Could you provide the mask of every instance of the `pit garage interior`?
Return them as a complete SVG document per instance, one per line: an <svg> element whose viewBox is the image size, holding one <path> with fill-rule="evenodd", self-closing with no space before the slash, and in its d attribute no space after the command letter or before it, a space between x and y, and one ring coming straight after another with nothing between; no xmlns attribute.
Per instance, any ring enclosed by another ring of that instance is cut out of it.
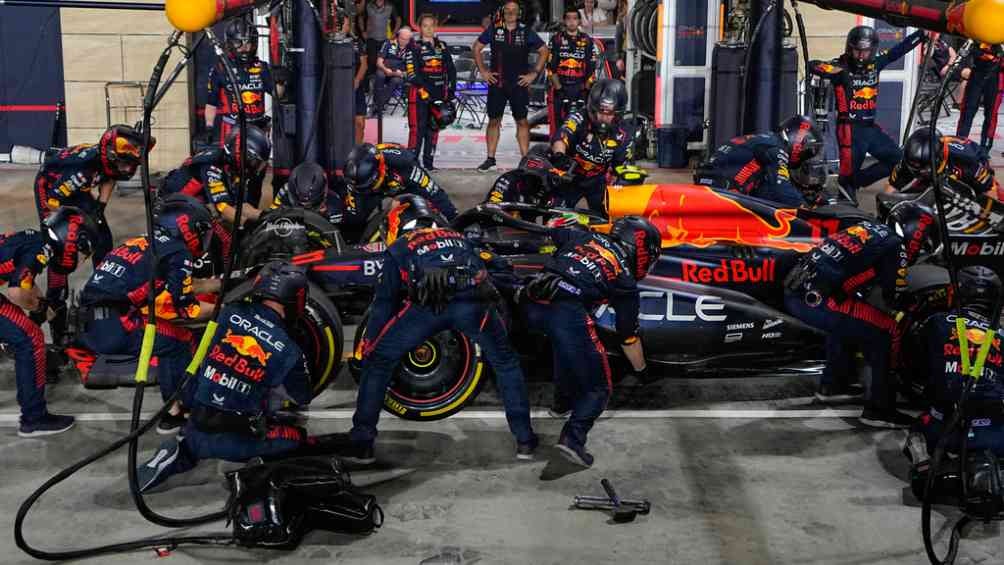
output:
<svg viewBox="0 0 1004 565"><path fill-rule="evenodd" d="M89 465L41 497L21 526L32 547L52 551L166 537L144 549L67 560L84 563L166 563L555 564L559 563L926 564L921 502L910 488L910 463L902 453L906 430L861 426L861 401L823 402L814 397L824 357L819 353L807 361L724 370L701 362L651 363L656 383L619 382L625 361L613 354L613 393L589 438L595 464L586 470L567 463L553 449L565 422L547 413L554 391L550 357L523 357L535 431L542 441L533 461L515 461L502 403L489 376L476 398L447 419L413 422L382 413L376 466L351 470L352 484L376 498L385 516L381 527L369 535L315 531L290 550L176 543L169 539L232 532L225 519L175 530L150 523L137 512L128 482L126 447ZM909 5L948 11L951 5L933 0L897 3L835 0L784 2L776 59L764 63L746 43L757 26L753 19L770 1L630 0L622 78L628 86L630 113L645 118L644 147L637 161L654 185L691 184L694 167L719 144L799 112L823 120L829 191L837 190L836 107L815 107L805 60L839 57L847 31L857 25L874 25L884 48L898 42L930 19L947 38L950 18L904 16ZM0 162L0 233L38 228L33 185L41 149L93 142L110 124L140 122L151 71L174 29L157 6L144 2L138 9L67 0L0 1ZM51 410L77 417L75 429L49 438L19 438L13 358L0 358L0 528L13 532L19 507L46 479L130 433L135 388L88 389L70 363L45 393ZM434 177L461 211L481 204L497 176L521 162L511 115L504 117L496 171L485 174L474 170L484 157L484 116L462 116L441 134ZM940 106L920 48L883 71L877 121L897 143L932 118L943 132L955 133L958 90ZM205 61L181 72L153 113L150 132L158 139L145 171L154 185L189 155L203 128L205 72L213 53L203 45ZM143 497L157 512L180 518L218 512L228 501L224 475L241 464L206 460ZM358 384L344 364L302 414L312 435L345 432L352 426ZM449 44L468 45L477 38L487 2L414 1L398 7L403 20L414 24L419 11L458 15L438 33ZM118 188L105 213L116 244L147 231L140 177ZM999 521L974 522L965 527L955 563L1004 563ZM646 499L651 508L628 523L617 523L610 511L575 508L575 496L606 496L600 480L607 479L623 499ZM331 109L321 120L334 123L313 158L332 170L344 165L344 155L330 148L352 146L349 117ZM409 130L404 110L365 119L366 142L405 142ZM935 552L944 556L963 509L938 503L929 516ZM643 314L700 326L709 312L665 294L665 310L643 309ZM4 563L37 563L7 534L0 539ZM270 56L268 2L256 8L262 58ZM861 212L874 215L884 180L858 191ZM342 357L352 356L359 317L344 319ZM1004 1L969 0L969 5L987 5L984 14L1004 27ZM143 421L160 409L159 390L153 385L144 390ZM562 1L535 4L542 22L559 20ZM736 316L728 331L766 332L772 327ZM139 457L155 452L163 437L151 432L138 438ZM93 271L83 260L69 283L78 292ZM615 25L593 32L614 52ZM916 416L924 407L903 395L898 408ZM776 100L746 94L759 88L774 88ZM998 144L988 161L1000 167L1004 145ZM270 96L266 105L272 115L284 111ZM982 111L972 124L974 139L982 126ZM770 70L749 70L748 58ZM167 61L168 72L181 59L175 54Z"/></svg>

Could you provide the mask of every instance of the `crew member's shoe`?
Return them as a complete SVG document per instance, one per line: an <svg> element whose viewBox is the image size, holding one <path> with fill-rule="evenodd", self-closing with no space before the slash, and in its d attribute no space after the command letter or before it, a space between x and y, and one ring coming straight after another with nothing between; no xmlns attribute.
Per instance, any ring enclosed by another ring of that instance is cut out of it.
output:
<svg viewBox="0 0 1004 565"><path fill-rule="evenodd" d="M882 409L870 406L866 406L858 420L862 423L867 426L879 428L906 428L912 425L915 419L910 416L893 409Z"/></svg>
<svg viewBox="0 0 1004 565"><path fill-rule="evenodd" d="M356 465L373 465L376 461L373 444L371 443L362 443L354 442L345 448L339 451L338 456L344 461Z"/></svg>
<svg viewBox="0 0 1004 565"><path fill-rule="evenodd" d="M571 403L569 399L563 398L556 394L551 405L548 410L549 416L556 419L566 419L570 416L572 409Z"/></svg>
<svg viewBox="0 0 1004 565"><path fill-rule="evenodd" d="M39 419L32 422L25 422L22 417L17 436L27 438L59 434L72 428L75 423L75 418L71 416L51 414L47 412Z"/></svg>
<svg viewBox="0 0 1004 565"><path fill-rule="evenodd" d="M560 455L570 462L588 469L593 465L594 459L592 455L586 451L584 447L573 445L563 434L557 443L556 447Z"/></svg>
<svg viewBox="0 0 1004 565"><path fill-rule="evenodd" d="M863 397L863 390L860 388L855 389L848 386L840 386L833 384L820 384L815 394L815 398L822 402L847 401Z"/></svg>
<svg viewBox="0 0 1004 565"><path fill-rule="evenodd" d="M136 470L138 486L141 493L144 493L163 482L174 473L174 467L180 454L181 449L180 442L176 439L170 439L164 441L150 460L138 466Z"/></svg>
<svg viewBox="0 0 1004 565"><path fill-rule="evenodd" d="M526 443L517 443L516 454L516 459L526 461L533 460L536 449L539 445L539 439L535 434L530 441Z"/></svg>
<svg viewBox="0 0 1004 565"><path fill-rule="evenodd" d="M173 435L178 433L185 424L187 420L182 414L174 415L168 413L163 416L158 423L156 430L159 435Z"/></svg>
<svg viewBox="0 0 1004 565"><path fill-rule="evenodd" d="M494 157L488 157L482 164L478 166L476 170L480 172L487 172L496 169L496 161Z"/></svg>

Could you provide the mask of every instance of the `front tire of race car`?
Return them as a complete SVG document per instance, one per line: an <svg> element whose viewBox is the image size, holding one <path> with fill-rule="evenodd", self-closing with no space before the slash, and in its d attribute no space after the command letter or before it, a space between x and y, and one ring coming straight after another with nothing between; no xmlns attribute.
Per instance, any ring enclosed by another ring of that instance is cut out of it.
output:
<svg viewBox="0 0 1004 565"><path fill-rule="evenodd" d="M304 314L297 324L292 334L300 347L308 366L308 377L312 398L316 398L337 376L342 363L343 345L343 327L337 309L317 285L309 283ZM227 303L249 293L251 289L252 281L245 281L228 294Z"/></svg>
<svg viewBox="0 0 1004 565"><path fill-rule="evenodd" d="M384 400L384 410L403 419L415 421L432 421L446 418L458 412L477 397L487 376L487 369L478 345L459 331L447 330L434 335L406 355L396 369ZM354 343L357 349L363 335L368 319L368 312L357 327ZM352 375L358 384L361 375L355 366L350 365Z"/></svg>

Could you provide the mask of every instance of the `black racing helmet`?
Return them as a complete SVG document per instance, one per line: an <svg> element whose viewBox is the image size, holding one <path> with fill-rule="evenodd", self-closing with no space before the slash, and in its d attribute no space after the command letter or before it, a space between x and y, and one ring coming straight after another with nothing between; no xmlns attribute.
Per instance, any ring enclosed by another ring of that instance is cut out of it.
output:
<svg viewBox="0 0 1004 565"><path fill-rule="evenodd" d="M92 253L98 238L98 228L92 219L77 208L69 206L64 206L59 208L44 220L41 227L42 233L52 252L52 260L49 264L49 268L60 274L70 274L77 268L79 254L89 257Z"/></svg>
<svg viewBox="0 0 1004 565"><path fill-rule="evenodd" d="M804 162L810 160L819 154L823 145L823 136L808 117L796 115L787 119L778 126L777 133L787 145L789 157L788 163L791 168L797 167Z"/></svg>
<svg viewBox="0 0 1004 565"><path fill-rule="evenodd" d="M155 230L165 233L183 242L191 254L196 257L201 256L207 246L212 227L212 217L206 206L194 197L180 193L175 193L164 197L156 203L154 223Z"/></svg>
<svg viewBox="0 0 1004 565"><path fill-rule="evenodd" d="M991 318L992 309L997 305L1002 285L1000 278L992 269L979 265L971 265L958 270L958 297L960 306L974 309L988 318Z"/></svg>
<svg viewBox="0 0 1004 565"><path fill-rule="evenodd" d="M385 167L383 161L382 156L374 145L369 143L363 143L352 149L348 155L344 169L344 177L351 188L360 192L379 190L383 180Z"/></svg>
<svg viewBox="0 0 1004 565"><path fill-rule="evenodd" d="M385 242L388 246L406 233L418 229L447 227L450 223L423 198L416 195L407 194L396 197L394 205L384 218L382 227L385 234Z"/></svg>
<svg viewBox="0 0 1004 565"><path fill-rule="evenodd" d="M634 260L634 276L637 281L643 279L657 262L661 254L662 244L662 238L660 232L652 223L645 219L637 216L627 216L616 220L611 229L611 235L618 239L628 250Z"/></svg>
<svg viewBox="0 0 1004 565"><path fill-rule="evenodd" d="M934 210L930 207L917 201L907 201L894 205L885 222L892 227L897 235L902 238L908 264L914 264L922 252L926 255L936 254L942 246L940 222Z"/></svg>
<svg viewBox="0 0 1004 565"><path fill-rule="evenodd" d="M909 136L903 149L902 167L916 178L926 179L931 177L931 153L932 137L930 128L924 127L915 131ZM940 131L936 130L933 140L936 149L934 156L935 165L939 170L943 164L943 154L939 151L943 146L943 137Z"/></svg>
<svg viewBox="0 0 1004 565"><path fill-rule="evenodd" d="M226 47L229 55L235 58L242 63L247 63L252 61L256 57L258 41L259 39L257 28L251 20L247 17L238 17L227 25L225 32ZM241 51L240 48L247 45L251 45L251 50Z"/></svg>
<svg viewBox="0 0 1004 565"><path fill-rule="evenodd" d="M248 160L247 168L250 179L264 174L271 154L271 144L266 133L256 126L248 124L246 127L247 131L247 141L246 141ZM240 167L240 131L238 127L228 135L224 145L224 150L230 163L236 167Z"/></svg>
<svg viewBox="0 0 1004 565"><path fill-rule="evenodd" d="M612 134L617 123L618 124L626 109L627 103L627 92L622 81L608 78L597 81L590 90L587 99L587 111L589 118L598 134L603 136ZM598 117L599 111L612 112L616 115L613 124L606 124L599 121Z"/></svg>
<svg viewBox="0 0 1004 565"><path fill-rule="evenodd" d="M821 197L824 190L828 176L827 166L824 160L820 158L815 158L803 162L797 167L790 169L790 181L801 193L807 205L814 206L821 203Z"/></svg>
<svg viewBox="0 0 1004 565"><path fill-rule="evenodd" d="M260 270L254 280L250 296L255 301L270 300L278 302L284 307L286 321L292 321L301 317L305 309L308 281L306 273L306 267L293 265L285 261L276 260L268 263Z"/></svg>
<svg viewBox="0 0 1004 565"><path fill-rule="evenodd" d="M327 192L327 179L323 168L315 162L305 162L295 166L287 182L286 189L290 205L315 211L320 209L324 202Z"/></svg>
<svg viewBox="0 0 1004 565"><path fill-rule="evenodd" d="M455 104L451 101L437 100L430 107L430 125L433 131L438 131L446 128L456 120L457 112Z"/></svg>
<svg viewBox="0 0 1004 565"><path fill-rule="evenodd" d="M846 57L853 66L862 67L872 63L877 53L879 42L878 34L874 28L870 26L861 25L853 28L849 31L846 37L845 52Z"/></svg>
<svg viewBox="0 0 1004 565"><path fill-rule="evenodd" d="M143 145L143 137L142 132L131 126L118 124L110 127L103 133L99 141L99 149L103 172L109 177L116 180L128 180L134 176L141 162L141 153ZM148 150L152 150L156 143L156 138L151 137Z"/></svg>

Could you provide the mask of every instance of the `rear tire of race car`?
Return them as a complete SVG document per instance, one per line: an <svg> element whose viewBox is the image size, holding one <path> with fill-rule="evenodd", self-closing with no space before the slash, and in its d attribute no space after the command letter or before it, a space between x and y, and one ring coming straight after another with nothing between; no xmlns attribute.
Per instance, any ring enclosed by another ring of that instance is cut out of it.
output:
<svg viewBox="0 0 1004 565"><path fill-rule="evenodd" d="M316 398L337 376L342 363L343 345L343 326L337 309L317 285L309 282L305 311L294 333L295 338L302 351L309 368L308 377L312 398ZM246 295L250 290L253 281L246 281L228 293L227 302L231 301L242 295Z"/></svg>
<svg viewBox="0 0 1004 565"><path fill-rule="evenodd" d="M444 419L458 412L477 397L488 374L479 346L460 331L447 330L433 336L406 356L396 369L384 400L384 410L402 419L414 421L431 421ZM357 327L354 343L355 348L361 342L369 316L368 311ZM350 364L351 373L356 382L360 381L360 372Z"/></svg>

